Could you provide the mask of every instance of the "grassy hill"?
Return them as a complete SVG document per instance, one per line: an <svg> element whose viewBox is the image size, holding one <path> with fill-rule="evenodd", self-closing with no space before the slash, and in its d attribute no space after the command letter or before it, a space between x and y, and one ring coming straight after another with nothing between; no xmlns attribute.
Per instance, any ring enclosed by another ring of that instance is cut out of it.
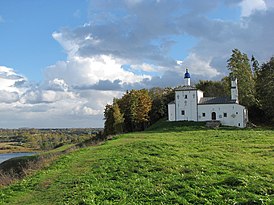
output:
<svg viewBox="0 0 274 205"><path fill-rule="evenodd" d="M84 148L63 156L50 166L23 180L7 187L0 189L0 204L274 204L274 130L246 130L222 128L218 129L206 129L202 124L177 122L173 123L161 121L145 132L125 134L107 142L103 145Z"/></svg>

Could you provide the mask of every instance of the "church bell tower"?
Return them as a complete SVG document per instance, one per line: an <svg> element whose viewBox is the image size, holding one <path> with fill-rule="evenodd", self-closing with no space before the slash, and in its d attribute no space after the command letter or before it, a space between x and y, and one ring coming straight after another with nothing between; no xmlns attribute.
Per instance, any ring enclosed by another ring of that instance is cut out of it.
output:
<svg viewBox="0 0 274 205"><path fill-rule="evenodd" d="M235 78L231 80L231 100L235 100L236 103L239 103L238 96L238 91L237 82L237 78Z"/></svg>

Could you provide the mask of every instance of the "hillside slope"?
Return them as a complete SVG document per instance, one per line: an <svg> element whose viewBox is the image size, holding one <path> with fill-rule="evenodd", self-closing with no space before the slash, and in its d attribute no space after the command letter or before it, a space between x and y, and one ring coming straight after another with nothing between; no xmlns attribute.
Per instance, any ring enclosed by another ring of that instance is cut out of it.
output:
<svg viewBox="0 0 274 205"><path fill-rule="evenodd" d="M208 130L199 124L193 125L180 123L172 124L161 121L149 130L144 132L125 134L114 139L100 146L90 147L79 150L62 157L48 168L40 171L35 175L15 184L0 190L0 204L161 204L236 204L273 204L274 188L274 166L273 162L274 152L274 131L268 130L227 130L223 129L213 130Z"/></svg>

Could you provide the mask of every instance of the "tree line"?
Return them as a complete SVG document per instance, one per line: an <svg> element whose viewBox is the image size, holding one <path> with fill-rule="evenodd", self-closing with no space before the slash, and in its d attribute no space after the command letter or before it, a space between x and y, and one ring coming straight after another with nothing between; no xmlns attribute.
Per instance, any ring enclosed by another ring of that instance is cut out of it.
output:
<svg viewBox="0 0 274 205"><path fill-rule="evenodd" d="M174 89L170 88L160 88L156 87L158 88L135 90L128 91L120 98L115 98L112 105L106 105L104 112L105 123L104 130L106 135L116 134L124 132L140 131L143 130L150 125L154 123L160 119L167 116L167 105L170 101L174 100Z"/></svg>
<svg viewBox="0 0 274 205"><path fill-rule="evenodd" d="M232 78L237 78L238 82L238 86L239 102L248 108L250 120L256 123L274 123L274 56L267 62L260 65L253 55L250 60L246 54L237 49L233 49L230 57L227 61L227 67L230 74L219 81L201 80L196 84L196 88L203 91L205 97L216 96L230 96L230 83ZM121 98L115 98L112 105L106 105L104 113L105 122L104 131L106 135L143 130L150 125L154 123L161 118L168 116L167 107L168 103L174 100L174 88L157 88L136 90L127 91Z"/></svg>

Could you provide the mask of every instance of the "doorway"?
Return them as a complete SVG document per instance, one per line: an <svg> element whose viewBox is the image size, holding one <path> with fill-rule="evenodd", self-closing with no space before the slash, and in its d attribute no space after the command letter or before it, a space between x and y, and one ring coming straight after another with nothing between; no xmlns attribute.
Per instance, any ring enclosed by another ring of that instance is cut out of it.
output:
<svg viewBox="0 0 274 205"><path fill-rule="evenodd" d="M212 112L212 118L211 116L212 120L216 120L216 112Z"/></svg>

